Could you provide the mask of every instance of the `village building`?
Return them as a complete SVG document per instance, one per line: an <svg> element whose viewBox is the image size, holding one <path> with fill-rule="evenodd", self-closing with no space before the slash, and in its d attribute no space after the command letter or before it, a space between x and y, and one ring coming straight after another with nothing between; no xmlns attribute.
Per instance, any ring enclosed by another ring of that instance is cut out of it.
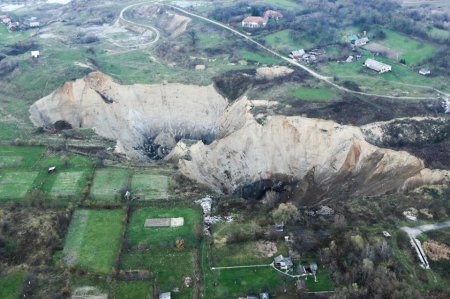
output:
<svg viewBox="0 0 450 299"><path fill-rule="evenodd" d="M274 258L274 265L282 270L289 270L293 267L293 263L290 257L283 257L283 255L280 255Z"/></svg>
<svg viewBox="0 0 450 299"><path fill-rule="evenodd" d="M375 60L370 58L369 58L365 61L364 65L369 68L376 71L381 74L392 70L392 68L391 66L381 62Z"/></svg>
<svg viewBox="0 0 450 299"><path fill-rule="evenodd" d="M297 59L298 60L302 58L306 53L304 49L298 49L300 50L296 50L291 52L291 56L293 59Z"/></svg>
<svg viewBox="0 0 450 299"><path fill-rule="evenodd" d="M267 10L266 12L265 10L264 17L267 19L271 19L278 20L282 18L283 16L280 12L272 10Z"/></svg>
<svg viewBox="0 0 450 299"><path fill-rule="evenodd" d="M350 34L352 35L348 35L347 38L348 42L353 43L357 40L358 40L358 36L355 34Z"/></svg>
<svg viewBox="0 0 450 299"><path fill-rule="evenodd" d="M261 28L266 26L267 24L267 19L263 17L255 16L247 16L242 22L242 27L249 28Z"/></svg>
<svg viewBox="0 0 450 299"><path fill-rule="evenodd" d="M40 27L40 23L35 21L34 22L30 22L29 25L30 28L36 28Z"/></svg>
<svg viewBox="0 0 450 299"><path fill-rule="evenodd" d="M431 71L430 70L426 68L423 68L419 70L419 74L424 75L422 76L427 76L431 74Z"/></svg>
<svg viewBox="0 0 450 299"><path fill-rule="evenodd" d="M40 54L40 51L31 51L31 54L32 58L39 58Z"/></svg>
<svg viewBox="0 0 450 299"><path fill-rule="evenodd" d="M159 299L171 299L171 293L169 292L164 292L166 293L162 293L159 295Z"/></svg>
<svg viewBox="0 0 450 299"><path fill-rule="evenodd" d="M262 292L259 296L259 299L269 299L270 298L269 293L265 292L263 294Z"/></svg>
<svg viewBox="0 0 450 299"><path fill-rule="evenodd" d="M360 38L354 41L354 44L356 47L360 47L365 45L369 42L369 38L367 37L362 37L364 38Z"/></svg>
<svg viewBox="0 0 450 299"><path fill-rule="evenodd" d="M16 31L20 25L20 23L18 22L10 22L7 26L9 31Z"/></svg>
<svg viewBox="0 0 450 299"><path fill-rule="evenodd" d="M6 17L3 18L2 21L3 24L7 24L11 23L11 19L10 18L6 16Z"/></svg>

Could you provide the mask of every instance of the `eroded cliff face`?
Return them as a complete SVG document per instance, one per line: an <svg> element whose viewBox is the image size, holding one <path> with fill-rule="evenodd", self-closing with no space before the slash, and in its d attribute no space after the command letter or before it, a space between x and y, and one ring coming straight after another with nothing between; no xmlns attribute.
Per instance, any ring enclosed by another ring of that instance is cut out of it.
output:
<svg viewBox="0 0 450 299"><path fill-rule="evenodd" d="M243 99L233 104L222 117L217 134L220 138L208 145L198 142L190 146L178 147L177 151L182 154L179 164L181 172L188 177L212 188L217 192L224 193L260 194L265 190L249 190L249 188L269 189L286 184L291 184L291 193L301 193L306 198L307 193L314 193L313 200L360 195L375 195L411 189L426 184L448 184L450 180L449 172L425 169L423 161L405 152L379 148L365 141L364 135L358 127L340 125L332 121L299 117L275 116L262 125L256 122L247 112L249 103Z"/></svg>
<svg viewBox="0 0 450 299"><path fill-rule="evenodd" d="M75 127L91 127L101 136L117 140L119 149L130 157L142 158L144 154L151 158L163 158L178 163L182 174L220 193L237 193L245 197L259 198L269 189L285 191L307 204L330 198L346 198L356 195L376 195L407 190L428 184L450 184L450 175L448 171L427 169L422 160L406 152L381 148L368 142L389 140L383 134L385 124L368 125L363 128L341 125L332 121L301 117L276 116L257 122L251 112L252 102L243 97L229 105L227 100L215 91L213 86L193 86L178 84L152 85L119 85L103 74L95 72L82 79L67 83L48 96L33 104L30 110L31 119L36 126L45 126L63 120ZM396 137L391 134L389 141Z"/></svg>
<svg viewBox="0 0 450 299"><path fill-rule="evenodd" d="M81 79L66 83L51 94L41 99L32 105L30 109L30 117L35 126L46 126L51 125L60 120L66 121L76 128L85 127L94 129L96 133L104 137L117 140L119 149L131 157L141 157L144 152L155 157L161 157L174 146L179 139L186 137L208 141L214 139L219 118L225 110L228 104L227 100L216 92L212 86L198 86L178 84L150 85L137 84L133 85L121 85L114 82L110 77L98 72L94 72Z"/></svg>

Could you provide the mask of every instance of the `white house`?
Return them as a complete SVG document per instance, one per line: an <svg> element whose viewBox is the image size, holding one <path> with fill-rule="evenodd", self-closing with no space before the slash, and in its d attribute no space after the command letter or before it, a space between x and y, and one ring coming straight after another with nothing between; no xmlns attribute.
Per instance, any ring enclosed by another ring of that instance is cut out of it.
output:
<svg viewBox="0 0 450 299"><path fill-rule="evenodd" d="M40 51L31 51L31 54L32 58L39 58L40 54Z"/></svg>
<svg viewBox="0 0 450 299"><path fill-rule="evenodd" d="M367 67L380 73L384 73L392 70L392 68L391 66L381 62L375 60L370 58L369 58L365 61L364 65Z"/></svg>
<svg viewBox="0 0 450 299"><path fill-rule="evenodd" d="M424 76L430 75L431 73L431 71L429 69L423 68L419 70L419 74L423 75Z"/></svg>
<svg viewBox="0 0 450 299"><path fill-rule="evenodd" d="M40 27L40 23L38 22L30 22L29 24L30 28L36 28Z"/></svg>
<svg viewBox="0 0 450 299"><path fill-rule="evenodd" d="M263 17L255 16L249 16L245 18L244 18L242 22L242 27L249 28L258 28L265 27L267 24L268 19Z"/></svg>

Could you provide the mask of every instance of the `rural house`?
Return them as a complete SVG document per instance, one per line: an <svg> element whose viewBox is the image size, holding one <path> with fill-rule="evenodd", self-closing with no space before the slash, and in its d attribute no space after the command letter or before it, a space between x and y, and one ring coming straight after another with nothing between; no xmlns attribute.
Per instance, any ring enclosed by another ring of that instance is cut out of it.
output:
<svg viewBox="0 0 450 299"><path fill-rule="evenodd" d="M265 27L267 24L267 19L263 17L255 16L247 16L242 22L242 27L249 28L258 28Z"/></svg>
<svg viewBox="0 0 450 299"><path fill-rule="evenodd" d="M354 41L354 45L357 47L363 46L367 44L369 42L369 38L367 37L362 37L364 38L360 38Z"/></svg>
<svg viewBox="0 0 450 299"><path fill-rule="evenodd" d="M40 23L35 21L34 22L30 22L29 25L30 28L36 28L40 27Z"/></svg>
<svg viewBox="0 0 450 299"><path fill-rule="evenodd" d="M171 299L171 293L169 292L164 292L166 293L162 293L159 295L159 299Z"/></svg>
<svg viewBox="0 0 450 299"><path fill-rule="evenodd" d="M431 73L431 71L429 69L423 68L419 70L419 74L423 75L424 76L430 75Z"/></svg>
<svg viewBox="0 0 450 299"><path fill-rule="evenodd" d="M274 265L282 270L289 270L293 267L293 263L290 257L283 257L283 255L280 255L274 258Z"/></svg>
<svg viewBox="0 0 450 299"><path fill-rule="evenodd" d="M378 72L381 74L386 72L391 71L392 67L391 66L375 60L370 58L369 58L365 61L364 65L369 68Z"/></svg>

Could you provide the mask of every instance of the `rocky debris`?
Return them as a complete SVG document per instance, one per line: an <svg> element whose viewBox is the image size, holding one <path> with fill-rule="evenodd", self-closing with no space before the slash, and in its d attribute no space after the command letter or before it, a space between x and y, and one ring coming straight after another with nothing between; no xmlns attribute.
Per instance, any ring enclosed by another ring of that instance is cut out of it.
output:
<svg viewBox="0 0 450 299"><path fill-rule="evenodd" d="M412 208L409 208L402 213L407 219L413 221L417 221L418 211L416 208L410 207Z"/></svg>
<svg viewBox="0 0 450 299"><path fill-rule="evenodd" d="M379 195L392 192L405 191L428 184L449 184L450 175L448 171L431 170L425 168L423 161L405 152L383 149L368 143L360 128L340 125L332 121L299 117L273 116L263 125L257 123L248 113L248 101L244 97L228 108L221 118L215 141L208 145L198 142L189 147L189 160L181 159L179 163L180 171L186 176L209 187L219 193L237 193L243 196L247 193L251 195L263 195L265 191L276 188L283 189L288 184L296 197L311 198L315 203L319 199L326 199L332 194L334 198L342 198L354 195Z"/></svg>
<svg viewBox="0 0 450 299"><path fill-rule="evenodd" d="M434 261L443 260L450 260L450 248L446 245L433 240L429 241L427 241L422 244L423 249L428 257L432 260Z"/></svg>
<svg viewBox="0 0 450 299"><path fill-rule="evenodd" d="M367 141L378 146L396 146L415 145L435 143L450 139L450 118L414 117L416 118L402 118L389 121L372 123L361 127L361 129Z"/></svg>
<svg viewBox="0 0 450 299"><path fill-rule="evenodd" d="M442 105L444 109L446 114L450 114L450 99L446 98L444 100L443 98Z"/></svg>
<svg viewBox="0 0 450 299"><path fill-rule="evenodd" d="M163 158L181 138L200 139L206 143L214 138L219 119L225 110L228 104L227 100L215 91L213 86L199 86L178 84L146 85L141 84L127 85L121 85L115 82L109 77L99 72L93 72L83 78L66 83L49 95L34 103L30 108L30 118L35 125L42 127L51 126L62 119L74 128L91 128L100 136L118 141L117 150L126 154L130 157L141 158L146 155L154 159Z"/></svg>
<svg viewBox="0 0 450 299"><path fill-rule="evenodd" d="M211 214L212 202L212 198L208 196L201 199L195 201L195 203L200 204L202 208L203 212L204 232L205 235L210 235L211 233L210 229L212 225L223 221L228 222L232 222L233 220L232 216L212 216Z"/></svg>
<svg viewBox="0 0 450 299"><path fill-rule="evenodd" d="M295 71L294 70L285 66L273 66L271 67L261 67L256 70L256 77L255 75L256 80L275 80L273 79L284 77L293 73Z"/></svg>

